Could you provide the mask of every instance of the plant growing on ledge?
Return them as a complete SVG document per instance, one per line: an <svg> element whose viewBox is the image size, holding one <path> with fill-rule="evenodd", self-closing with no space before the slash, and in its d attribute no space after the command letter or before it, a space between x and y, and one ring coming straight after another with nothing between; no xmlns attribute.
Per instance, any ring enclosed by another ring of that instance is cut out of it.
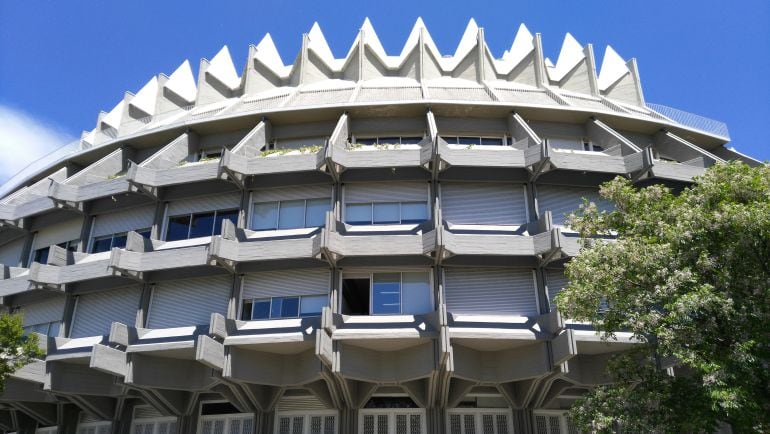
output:
<svg viewBox="0 0 770 434"><path fill-rule="evenodd" d="M562 316L591 323L606 340L619 331L630 331L640 343L633 350L611 360L607 369L614 382L591 390L571 408L571 417L582 431L614 432L617 423L630 432L713 432L720 421L729 423L738 432L770 432L770 259L770 165L752 168L740 162L716 165L677 195L659 184L637 190L629 180L618 178L603 185L599 193L615 204L615 211L600 213L595 205L587 204L570 217L570 226L580 232L585 247L565 268L571 284L555 298ZM600 241L592 236L617 234L615 241ZM609 301L604 310L598 311L602 299Z"/></svg>
<svg viewBox="0 0 770 434"><path fill-rule="evenodd" d="M35 334L24 335L21 316L13 314L2 314L0 317L0 392L4 391L6 378L20 368L38 358L40 358L44 355L38 345L38 336Z"/></svg>

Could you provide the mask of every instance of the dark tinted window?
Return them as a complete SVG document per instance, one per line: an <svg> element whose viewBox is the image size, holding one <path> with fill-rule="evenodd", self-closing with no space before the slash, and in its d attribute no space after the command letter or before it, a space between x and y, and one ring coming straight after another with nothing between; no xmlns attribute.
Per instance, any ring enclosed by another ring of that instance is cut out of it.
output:
<svg viewBox="0 0 770 434"><path fill-rule="evenodd" d="M106 237L98 238L93 241L92 250L91 248L92 253L97 253L102 252L109 251L111 247L111 237ZM125 247L125 241L124 244Z"/></svg>
<svg viewBox="0 0 770 434"><path fill-rule="evenodd" d="M188 238L188 233L191 219L189 215L170 217L166 237L167 241L183 240Z"/></svg>
<svg viewBox="0 0 770 434"><path fill-rule="evenodd" d="M218 211L215 220L214 226L213 235L217 235L221 234L221 229L223 220L228 220L237 226L238 214L238 210L229 210L227 211Z"/></svg>
<svg viewBox="0 0 770 434"><path fill-rule="evenodd" d="M49 253L49 247L44 247L46 248L39 249L35 251L34 260L33 258L34 261L42 264L46 264L47 262L48 257Z"/></svg>
<svg viewBox="0 0 770 434"><path fill-rule="evenodd" d="M215 218L215 212L208 213L194 214L192 218L192 224L190 230L189 238L194 238L207 236L211 236L214 222Z"/></svg>
<svg viewBox="0 0 770 434"><path fill-rule="evenodd" d="M117 235L117 234L113 236L113 238L112 247L123 248L126 246L127 240L127 235L125 234L121 234Z"/></svg>

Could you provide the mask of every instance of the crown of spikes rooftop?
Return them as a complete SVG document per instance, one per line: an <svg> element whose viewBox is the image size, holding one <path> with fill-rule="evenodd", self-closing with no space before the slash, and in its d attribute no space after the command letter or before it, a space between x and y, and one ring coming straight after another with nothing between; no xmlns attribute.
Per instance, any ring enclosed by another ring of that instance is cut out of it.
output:
<svg viewBox="0 0 770 434"><path fill-rule="evenodd" d="M250 46L245 71L240 77L226 45L210 60L202 59L196 81L189 61L185 60L171 75L160 74L152 78L135 94L127 92L122 100L108 113L100 113L96 129L83 135L83 141L94 144L95 132L112 129L123 131L124 124L141 120L147 122L154 117L176 112L220 113L235 99L240 98L245 102L288 96L293 92L318 91L350 88L352 94L355 87L410 89L453 88L484 90L489 101L504 100L496 95L498 91L557 90L563 95L579 94L574 97L607 98L619 103L643 107L644 101L634 59L626 61L607 45L598 77L596 71L592 45L581 45L570 33L566 34L556 64L544 57L539 34L533 35L524 24L520 25L510 49L505 51L501 58L495 58L485 42L483 30L471 18L453 56L445 56L440 53L421 19L415 23L400 54L396 56L386 53L370 21L366 18L345 58L335 58L317 22L303 36L302 50L292 65L284 63L270 35L266 34L259 44ZM297 106L289 99L281 107ZM565 99L555 95L557 104L564 104ZM431 98L422 90L422 97ZM347 99L333 103L345 103Z"/></svg>

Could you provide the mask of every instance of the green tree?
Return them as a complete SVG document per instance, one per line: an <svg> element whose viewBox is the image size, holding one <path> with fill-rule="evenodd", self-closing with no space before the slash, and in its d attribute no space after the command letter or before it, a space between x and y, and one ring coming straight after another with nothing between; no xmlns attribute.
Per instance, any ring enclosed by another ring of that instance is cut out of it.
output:
<svg viewBox="0 0 770 434"><path fill-rule="evenodd" d="M24 335L22 320L19 315L2 314L0 317L0 392L4 391L6 378L18 369L43 355L38 345L38 338L36 334Z"/></svg>
<svg viewBox="0 0 770 434"><path fill-rule="evenodd" d="M770 166L752 168L742 163L717 164L678 194L659 184L639 189L625 179L617 178L601 186L600 194L615 204L615 212L599 212L594 204L586 203L570 217L570 226L580 232L584 248L565 268L571 283L555 300L563 316L592 323L605 339L612 339L618 331L630 331L639 342L634 350L617 356L607 365L614 384L597 387L576 403L569 414L582 429L609 433L617 422L629 430L669 432L712 432L720 421L729 422L737 432L770 432ZM608 308L599 310L602 298L608 301Z"/></svg>

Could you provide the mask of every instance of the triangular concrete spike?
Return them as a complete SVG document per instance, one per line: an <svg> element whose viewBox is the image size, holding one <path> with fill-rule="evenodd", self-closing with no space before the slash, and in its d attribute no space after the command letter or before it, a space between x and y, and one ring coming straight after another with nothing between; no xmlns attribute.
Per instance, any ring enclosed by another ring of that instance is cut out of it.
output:
<svg viewBox="0 0 770 434"><path fill-rule="evenodd" d="M583 50L583 46L569 33L566 33L559 56L554 69L550 71L549 75L552 80L559 81L582 60L585 58L585 54Z"/></svg>
<svg viewBox="0 0 770 434"><path fill-rule="evenodd" d="M235 67L227 45L224 45L214 57L212 58L206 71L209 74L213 76L223 84L232 90L238 89L241 81Z"/></svg>
<svg viewBox="0 0 770 434"><path fill-rule="evenodd" d="M534 48L533 36L526 26L523 22L519 27L513 42L509 51L507 51L508 55L508 58L513 60L513 63L519 63L514 59L519 59L519 60L529 54Z"/></svg>
<svg viewBox="0 0 770 434"><path fill-rule="evenodd" d="M335 62L335 59L333 54L318 23L315 21L308 34L308 49L313 50L328 66L332 67Z"/></svg>
<svg viewBox="0 0 770 434"><path fill-rule="evenodd" d="M269 32L267 33L255 48L254 58L256 59L266 66L275 73L279 75L283 75L285 66L278 50Z"/></svg>
<svg viewBox="0 0 770 434"><path fill-rule="evenodd" d="M425 25L421 17L418 17L415 22L404 46L399 56L402 59L406 57L418 43L422 30L425 29Z"/></svg>
<svg viewBox="0 0 770 434"><path fill-rule="evenodd" d="M605 50L605 53L603 58L597 83L600 90L604 91L630 71L625 61L612 47L608 45Z"/></svg>
<svg viewBox="0 0 770 434"><path fill-rule="evenodd" d="M468 23L457 47L455 52L454 57L462 57L476 45L477 41L478 34L479 28L473 18L471 18Z"/></svg>
<svg viewBox="0 0 770 434"><path fill-rule="evenodd" d="M368 17L366 17L361 27L363 34L364 43L369 46L372 50L380 56L383 57L388 56L373 26Z"/></svg>
<svg viewBox="0 0 770 434"><path fill-rule="evenodd" d="M197 95L197 87L195 79L193 75L189 60L185 60L169 77L164 86L169 90L189 103L194 103Z"/></svg>
<svg viewBox="0 0 770 434"><path fill-rule="evenodd" d="M153 77L140 89L129 104L149 115L154 115L155 113L159 85L157 77Z"/></svg>
<svg viewBox="0 0 770 434"><path fill-rule="evenodd" d="M101 121L105 124L113 128L118 129L121 123L123 113L125 106L125 99L123 99L108 113L103 117Z"/></svg>

